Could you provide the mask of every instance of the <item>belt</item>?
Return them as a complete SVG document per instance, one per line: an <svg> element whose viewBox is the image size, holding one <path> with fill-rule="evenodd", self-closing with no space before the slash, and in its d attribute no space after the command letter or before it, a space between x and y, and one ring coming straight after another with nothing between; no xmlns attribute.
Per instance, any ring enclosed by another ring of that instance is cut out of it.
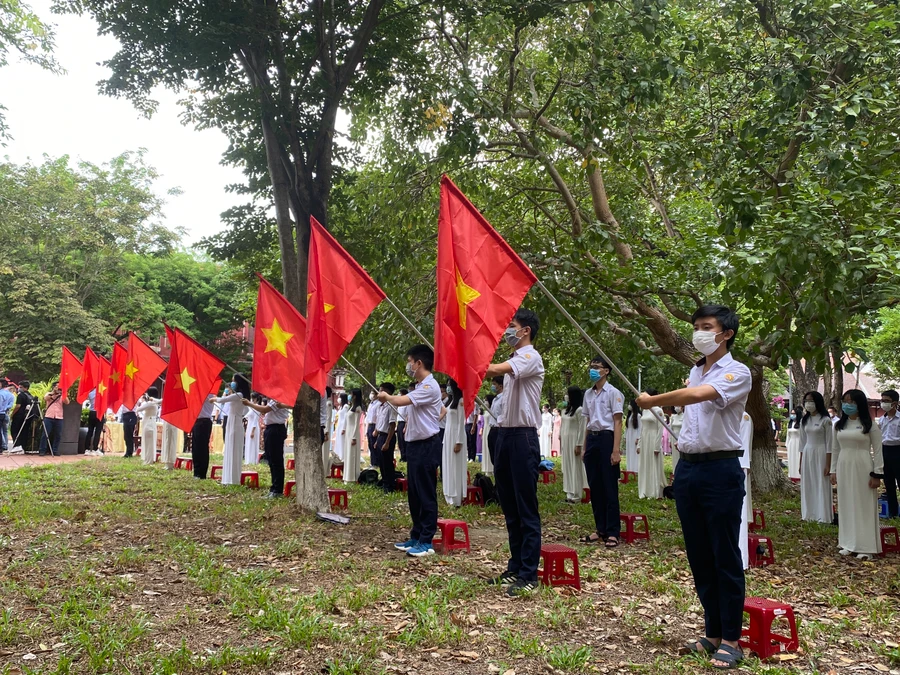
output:
<svg viewBox="0 0 900 675"><path fill-rule="evenodd" d="M680 461L685 461L689 463L699 463L718 460L734 458L739 458L743 456L744 450L738 450L736 451L717 451L705 453L689 454L680 453Z"/></svg>
<svg viewBox="0 0 900 675"><path fill-rule="evenodd" d="M602 430L598 431L592 430L588 430L587 433L589 435L596 435L613 434L613 430Z"/></svg>

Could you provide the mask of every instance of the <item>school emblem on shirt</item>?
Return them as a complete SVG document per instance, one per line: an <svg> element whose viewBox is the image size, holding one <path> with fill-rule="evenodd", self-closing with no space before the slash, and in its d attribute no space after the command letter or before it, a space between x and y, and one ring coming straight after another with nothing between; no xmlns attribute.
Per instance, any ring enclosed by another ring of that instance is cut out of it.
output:
<svg viewBox="0 0 900 675"><path fill-rule="evenodd" d="M745 413L743 419L745 420L749 420L750 418L750 416L749 415Z"/></svg>
<svg viewBox="0 0 900 675"><path fill-rule="evenodd" d="M530 359L531 358L531 354L526 354L525 357L526 359Z"/></svg>
<svg viewBox="0 0 900 675"><path fill-rule="evenodd" d="M724 376L724 379L728 382L732 382L736 379L734 375L729 373Z"/></svg>
<svg viewBox="0 0 900 675"><path fill-rule="evenodd" d="M426 390L428 390L430 387L430 385L427 385L427 384L422 387Z"/></svg>

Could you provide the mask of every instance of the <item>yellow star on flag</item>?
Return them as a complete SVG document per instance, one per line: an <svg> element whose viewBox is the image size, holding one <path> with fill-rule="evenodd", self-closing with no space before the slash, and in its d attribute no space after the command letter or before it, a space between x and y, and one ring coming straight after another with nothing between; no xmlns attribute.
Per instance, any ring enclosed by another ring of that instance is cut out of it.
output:
<svg viewBox="0 0 900 675"><path fill-rule="evenodd" d="M139 370L134 365L133 361L126 364L125 375L130 379L134 380L134 376Z"/></svg>
<svg viewBox="0 0 900 675"><path fill-rule="evenodd" d="M323 303L324 305L324 310L326 314L335 308L335 306L326 302L327 303ZM308 293L307 300L308 303L312 295L312 293Z"/></svg>
<svg viewBox="0 0 900 675"><path fill-rule="evenodd" d="M278 323L277 318L273 318L273 323L271 327L267 329L263 327L262 331L267 341L265 352L276 351L286 358L287 356L286 345L295 335L284 331Z"/></svg>
<svg viewBox="0 0 900 675"><path fill-rule="evenodd" d="M458 268L456 268L456 294L459 310L459 323L461 328L465 330L467 321L467 306L482 294L466 284L463 280Z"/></svg>
<svg viewBox="0 0 900 675"><path fill-rule="evenodd" d="M101 395L105 393L108 388L101 382L98 386L98 391Z"/></svg>
<svg viewBox="0 0 900 675"><path fill-rule="evenodd" d="M117 372L113 372L111 376L111 380L115 383L119 383L121 379L120 373L116 371Z"/></svg>
<svg viewBox="0 0 900 675"><path fill-rule="evenodd" d="M190 375L187 368L184 368L179 376L181 385L183 389L186 393L190 393L190 388L193 383L198 381Z"/></svg>

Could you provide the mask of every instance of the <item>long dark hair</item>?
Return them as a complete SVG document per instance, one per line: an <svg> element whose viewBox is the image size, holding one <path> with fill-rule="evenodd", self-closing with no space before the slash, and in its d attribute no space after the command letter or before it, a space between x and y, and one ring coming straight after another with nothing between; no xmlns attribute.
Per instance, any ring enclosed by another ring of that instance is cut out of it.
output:
<svg viewBox="0 0 900 675"><path fill-rule="evenodd" d="M565 411L565 414L569 416L573 416L578 408L582 407L583 403L584 393L580 387L575 386L571 386L567 388L568 400Z"/></svg>
<svg viewBox="0 0 900 675"><path fill-rule="evenodd" d="M829 417L825 404L823 395L817 391L810 391L804 394L803 399L805 404L807 396L812 398L816 405L816 412L824 418ZM804 427L811 416L811 413L806 412L802 420L802 424Z"/></svg>
<svg viewBox="0 0 900 675"><path fill-rule="evenodd" d="M639 420L641 416L641 412L634 399L632 399L630 403L626 419L626 428L630 423L634 429L639 429Z"/></svg>
<svg viewBox="0 0 900 675"><path fill-rule="evenodd" d="M351 389L351 402L350 406L352 411L362 410L364 406L363 405L362 394L361 389L357 388Z"/></svg>
<svg viewBox="0 0 900 675"><path fill-rule="evenodd" d="M251 399L251 390L250 381L241 373L235 371L232 380L237 386L237 392L245 399Z"/></svg>
<svg viewBox="0 0 900 675"><path fill-rule="evenodd" d="M451 378L448 380L448 384L451 388L452 392L451 401L448 407L451 409L457 409L460 401L462 398L462 392L455 380Z"/></svg>
<svg viewBox="0 0 900 675"><path fill-rule="evenodd" d="M801 425L801 421L803 417L803 406L796 406L793 411L795 418L792 422L791 420L788 428L799 429Z"/></svg>
<svg viewBox="0 0 900 675"><path fill-rule="evenodd" d="M864 393L858 389L850 389L843 393L842 399L849 396L852 402L856 404L859 419L862 424L864 433L868 435L872 426L872 419L868 405L868 401ZM836 423L835 428L840 431L845 428L849 417L842 409L840 420Z"/></svg>
<svg viewBox="0 0 900 675"><path fill-rule="evenodd" d="M342 393L339 395L339 399L341 403L341 407L348 404L349 402L349 398L347 394L346 393Z"/></svg>

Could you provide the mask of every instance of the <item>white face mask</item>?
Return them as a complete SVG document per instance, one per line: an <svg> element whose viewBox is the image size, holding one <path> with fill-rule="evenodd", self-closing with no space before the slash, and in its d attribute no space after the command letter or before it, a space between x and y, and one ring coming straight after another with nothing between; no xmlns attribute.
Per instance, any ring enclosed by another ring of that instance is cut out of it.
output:
<svg viewBox="0 0 900 675"><path fill-rule="evenodd" d="M720 343L716 342L716 338L720 333L715 333L711 331L695 331L693 334L693 344L696 350L705 356L713 354L718 348Z"/></svg>
<svg viewBox="0 0 900 675"><path fill-rule="evenodd" d="M889 412L893 409L894 403L892 402L881 402L881 406L884 412Z"/></svg>
<svg viewBox="0 0 900 675"><path fill-rule="evenodd" d="M817 411L816 403L813 401L804 402L804 409L808 412L812 414L816 413Z"/></svg>
<svg viewBox="0 0 900 675"><path fill-rule="evenodd" d="M682 408L680 407L675 407L674 409L674 413L677 414L681 414L682 412Z"/></svg>

